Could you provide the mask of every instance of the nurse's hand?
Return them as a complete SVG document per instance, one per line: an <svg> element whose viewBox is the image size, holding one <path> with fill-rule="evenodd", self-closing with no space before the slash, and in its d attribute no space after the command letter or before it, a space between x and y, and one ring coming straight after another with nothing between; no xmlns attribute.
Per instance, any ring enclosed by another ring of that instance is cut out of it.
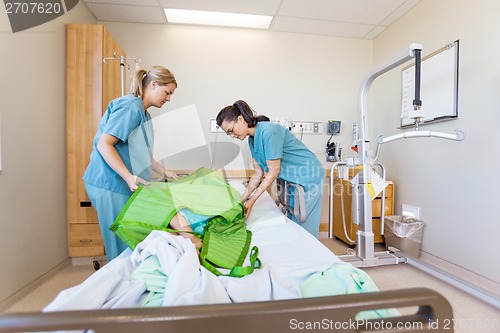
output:
<svg viewBox="0 0 500 333"><path fill-rule="evenodd" d="M164 177L167 178L171 178L176 180L178 179L178 175L174 172L166 170L164 172Z"/></svg>
<svg viewBox="0 0 500 333"><path fill-rule="evenodd" d="M145 180L140 177L133 175L127 181L127 183L129 187L132 192L135 192L140 184L146 185L146 186L150 184L149 182Z"/></svg>
<svg viewBox="0 0 500 333"><path fill-rule="evenodd" d="M244 201L244 206L245 218L248 218L250 214L254 204L255 204L256 199L254 199L254 197L250 196L252 197L247 198L245 202Z"/></svg>

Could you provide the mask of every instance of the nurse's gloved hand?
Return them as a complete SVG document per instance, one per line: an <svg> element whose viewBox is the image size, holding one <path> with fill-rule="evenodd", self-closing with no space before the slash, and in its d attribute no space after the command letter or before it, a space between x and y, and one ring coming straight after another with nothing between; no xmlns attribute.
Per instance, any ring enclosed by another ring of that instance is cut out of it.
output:
<svg viewBox="0 0 500 333"><path fill-rule="evenodd" d="M138 176L132 175L128 181L127 182L127 183L129 187L132 192L135 192L140 184L147 185L151 184L147 181Z"/></svg>

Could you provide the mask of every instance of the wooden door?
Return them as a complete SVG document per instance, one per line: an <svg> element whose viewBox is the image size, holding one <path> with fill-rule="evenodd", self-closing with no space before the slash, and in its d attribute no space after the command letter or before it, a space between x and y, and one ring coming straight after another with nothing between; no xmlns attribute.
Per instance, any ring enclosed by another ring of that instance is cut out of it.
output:
<svg viewBox="0 0 500 333"><path fill-rule="evenodd" d="M118 44L102 25L68 24L67 29L66 80L66 128L67 172L67 208L69 256L97 256L105 254L96 212L92 206L86 192L82 177L88 165L93 145L93 141L100 120L109 102L113 99L121 95L120 62L116 60L106 65L103 61L104 57L111 56L116 52L125 57L125 54Z"/></svg>
<svg viewBox="0 0 500 333"><path fill-rule="evenodd" d="M68 223L97 223L97 215L94 209L90 206L90 202L87 196L82 177L87 167L92 149L92 140L97 130L97 126L102 114L102 67L103 27L98 25L68 24L67 29L66 84L66 131L67 163L67 205Z"/></svg>

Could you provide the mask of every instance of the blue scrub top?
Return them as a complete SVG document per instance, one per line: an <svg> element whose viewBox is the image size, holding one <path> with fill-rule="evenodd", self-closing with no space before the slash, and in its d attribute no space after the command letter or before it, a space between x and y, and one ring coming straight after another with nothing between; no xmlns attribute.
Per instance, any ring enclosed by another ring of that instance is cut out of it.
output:
<svg viewBox="0 0 500 333"><path fill-rule="evenodd" d="M106 162L97 149L97 144L100 138L103 133L111 135L119 139L115 146L118 153L125 165L131 173L149 181L151 180L153 151L153 140L154 136L151 118L150 114L144 110L142 99L129 94L111 101L99 124L98 129L93 142L93 149L90 156L90 162L83 177L84 181L97 187L111 191L124 194L132 194L127 184Z"/></svg>
<svg viewBox="0 0 500 333"><path fill-rule="evenodd" d="M268 168L266 164L266 160L281 159L281 168L278 177L284 180L301 185L306 185L317 184L323 181L325 176L325 170L317 156L313 153L297 138L287 129L278 124L270 122L258 122L256 128L254 137L249 137L249 145L252 156L263 170L268 172Z"/></svg>

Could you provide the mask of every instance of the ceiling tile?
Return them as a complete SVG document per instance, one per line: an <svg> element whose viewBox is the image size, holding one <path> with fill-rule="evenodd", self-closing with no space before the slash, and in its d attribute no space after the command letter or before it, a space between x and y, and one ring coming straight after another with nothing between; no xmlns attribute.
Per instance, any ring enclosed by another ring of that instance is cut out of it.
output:
<svg viewBox="0 0 500 333"><path fill-rule="evenodd" d="M401 5L406 0L310 0L306 1L302 0L284 0L280 10L279 15L314 19L333 20L343 22L371 24L378 24Z"/></svg>
<svg viewBox="0 0 500 333"><path fill-rule="evenodd" d="M420 0L407 0L384 20L379 23L382 25L387 27L388 26L393 23L397 20L403 15L414 7L419 1Z"/></svg>
<svg viewBox="0 0 500 333"><path fill-rule="evenodd" d="M384 31L386 27L382 26L377 26L363 37L366 39L370 39L369 40L373 39L377 36L383 31Z"/></svg>
<svg viewBox="0 0 500 333"><path fill-rule="evenodd" d="M168 24L163 11L164 7L183 9L201 10L263 15L273 15L274 17L270 30L277 31L357 38L372 39L416 5L420 0L81 0L99 21Z"/></svg>
<svg viewBox="0 0 500 333"><path fill-rule="evenodd" d="M315 20L300 18L283 17L279 16L273 20L271 28L272 31L292 32L311 34L317 34L350 38L363 38L375 26L367 25L321 20Z"/></svg>
<svg viewBox="0 0 500 333"><path fill-rule="evenodd" d="M123 22L146 23L167 23L163 10L159 6L153 7L144 6L122 5L101 4L93 3L88 3L87 5L99 21Z"/></svg>

